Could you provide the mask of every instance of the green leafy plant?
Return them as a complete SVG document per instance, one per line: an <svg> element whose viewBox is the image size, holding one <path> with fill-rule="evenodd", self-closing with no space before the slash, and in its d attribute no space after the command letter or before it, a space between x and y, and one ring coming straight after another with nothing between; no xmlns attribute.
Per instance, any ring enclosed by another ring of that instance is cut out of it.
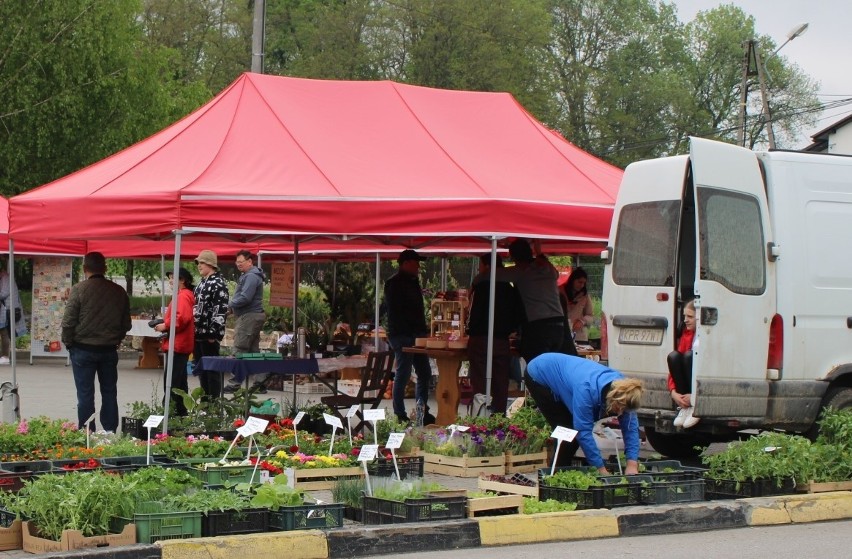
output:
<svg viewBox="0 0 852 559"><path fill-rule="evenodd" d="M252 507L265 508L276 511L285 506L296 506L304 503L304 493L286 485L288 482L287 476L283 474L279 474L273 478L272 483L265 483L258 486L244 483L235 485L235 490L245 492L251 496L250 503Z"/></svg>
<svg viewBox="0 0 852 559"><path fill-rule="evenodd" d="M529 514L555 512L570 511L576 511L577 503L562 502L552 499L548 499L544 501L540 501L534 497L524 497L524 501L523 514Z"/></svg>
<svg viewBox="0 0 852 559"><path fill-rule="evenodd" d="M562 470L556 472L552 475L543 476L542 484L546 486L585 490L591 487L604 485L598 474L595 470Z"/></svg>
<svg viewBox="0 0 852 559"><path fill-rule="evenodd" d="M334 502L341 503L354 508L361 508L361 499L366 489L366 483L364 479L357 478L351 479L339 478L332 488L332 498Z"/></svg>

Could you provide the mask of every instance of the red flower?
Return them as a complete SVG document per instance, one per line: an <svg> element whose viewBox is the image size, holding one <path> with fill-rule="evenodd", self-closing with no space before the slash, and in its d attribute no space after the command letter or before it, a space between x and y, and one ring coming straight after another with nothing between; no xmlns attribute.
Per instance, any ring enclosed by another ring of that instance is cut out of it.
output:
<svg viewBox="0 0 852 559"><path fill-rule="evenodd" d="M290 450L291 453L295 453L299 451L299 446L297 445L291 445L289 450Z"/></svg>
<svg viewBox="0 0 852 559"><path fill-rule="evenodd" d="M279 422L282 427L292 429L293 427L293 419L291 418L282 418Z"/></svg>
<svg viewBox="0 0 852 559"><path fill-rule="evenodd" d="M354 456L358 456L360 453L360 448L356 447L355 447L351 449L351 455Z"/></svg>
<svg viewBox="0 0 852 559"><path fill-rule="evenodd" d="M244 425L245 425L245 420L242 419L242 418L238 418L234 420L233 425L236 428L240 427Z"/></svg>

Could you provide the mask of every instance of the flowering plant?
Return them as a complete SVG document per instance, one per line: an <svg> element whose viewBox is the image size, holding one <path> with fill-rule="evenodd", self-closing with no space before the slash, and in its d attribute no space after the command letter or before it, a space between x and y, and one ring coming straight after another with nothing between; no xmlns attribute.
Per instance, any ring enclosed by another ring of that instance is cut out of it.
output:
<svg viewBox="0 0 852 559"><path fill-rule="evenodd" d="M282 468L288 467L301 468L310 468L314 469L325 468L348 467L356 464L356 457L342 453L337 453L330 456L326 455L309 455L301 452L297 452L290 454L283 450L279 450L274 456L268 460L270 464Z"/></svg>
<svg viewBox="0 0 852 559"><path fill-rule="evenodd" d="M531 421L523 425L517 423L514 418L510 419L500 414L496 414L489 417L466 418L460 423L470 426L469 432L473 436L494 436L500 441L505 452L511 452L515 454L527 454L539 452L543 449L546 442L549 437L549 429L537 426Z"/></svg>
<svg viewBox="0 0 852 559"><path fill-rule="evenodd" d="M206 435L189 435L185 437L157 434L151 441L153 453L166 455L171 458L213 458L223 456L230 446L230 441L218 436L210 437Z"/></svg>

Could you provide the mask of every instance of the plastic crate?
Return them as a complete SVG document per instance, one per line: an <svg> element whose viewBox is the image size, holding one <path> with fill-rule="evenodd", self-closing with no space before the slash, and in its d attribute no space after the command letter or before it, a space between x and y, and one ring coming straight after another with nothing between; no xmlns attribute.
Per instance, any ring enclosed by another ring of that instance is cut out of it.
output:
<svg viewBox="0 0 852 559"><path fill-rule="evenodd" d="M132 523L136 525L137 543L153 543L160 540L183 539L201 537L201 512L162 512L160 503L142 503L132 519L119 517L114 517L110 526L113 532L121 532L127 524Z"/></svg>
<svg viewBox="0 0 852 559"><path fill-rule="evenodd" d="M281 531L336 528L343 526L344 504L307 504L303 505L281 507L276 511L269 511L269 531Z"/></svg>
<svg viewBox="0 0 852 559"><path fill-rule="evenodd" d="M6 528L10 527L17 518L16 514L7 510L3 508L0 508L0 527Z"/></svg>
<svg viewBox="0 0 852 559"><path fill-rule="evenodd" d="M364 496L362 503L362 520L364 524L389 524L456 519L466 518L467 510L467 496L445 497L427 497L419 499L408 499L402 502Z"/></svg>
<svg viewBox="0 0 852 559"><path fill-rule="evenodd" d="M784 478L779 481L775 479L762 479L738 481L705 477L705 498L709 500L720 499L732 499L786 494L795 492L795 481L791 478Z"/></svg>
<svg viewBox="0 0 852 559"><path fill-rule="evenodd" d="M146 420L142 418L122 417L121 420L121 432L134 438L142 440L148 440L148 429L143 426ZM155 436L162 433L162 427L156 427L151 429L151 435Z"/></svg>
<svg viewBox="0 0 852 559"><path fill-rule="evenodd" d="M397 465L401 479L406 479L412 477L417 477L422 478L424 475L424 456L406 456L404 457L397 457ZM368 465L368 472L370 476L389 477L396 476L393 460L380 458L375 462Z"/></svg>
<svg viewBox="0 0 852 559"><path fill-rule="evenodd" d="M644 461L640 462L640 475L649 475L656 481L662 481L698 479L703 477L707 470L706 468L687 466L682 465L680 461L674 460L658 460L654 461ZM611 471L618 472L618 464L614 462L608 462L605 466Z"/></svg>
<svg viewBox="0 0 852 559"><path fill-rule="evenodd" d="M642 501L646 505L705 501L705 481L701 478L657 480L651 476L640 475L636 477L649 480L642 488Z"/></svg>
<svg viewBox="0 0 852 559"><path fill-rule="evenodd" d="M586 489L577 489L539 485L539 500L544 501L551 499L561 502L577 503L577 509L611 508L638 505L643 504L643 484L637 480L623 483L624 477L618 476L601 476L601 480L605 485L590 487ZM638 476L631 476L631 480Z"/></svg>
<svg viewBox="0 0 852 559"><path fill-rule="evenodd" d="M226 535L258 533L268 532L269 527L269 510L264 508L255 508L251 509L222 511L211 511L202 517L201 537L212 537Z"/></svg>
<svg viewBox="0 0 852 559"><path fill-rule="evenodd" d="M255 469L255 465L235 466L228 466L216 467L205 469L198 464L189 466L189 472L202 481L208 486L222 486L228 483L247 483L251 481L252 475ZM254 477L255 482L260 480L261 469L258 467ZM207 460L207 463L215 463L215 460Z"/></svg>
<svg viewBox="0 0 852 559"><path fill-rule="evenodd" d="M79 459L55 460L51 460L55 471L54 473L67 473L75 471L90 471L103 468L100 459L95 459L98 465L94 467L86 467L70 469L66 469L65 466L74 466L81 463L87 464L90 459Z"/></svg>
<svg viewBox="0 0 852 559"><path fill-rule="evenodd" d="M102 468L107 471L126 472L136 471L141 468L148 467L147 458L144 454L139 456L111 457L105 457L101 459ZM167 468L187 468L187 465L181 463L176 460L163 455L151 455L151 465Z"/></svg>
<svg viewBox="0 0 852 559"><path fill-rule="evenodd" d="M0 463L0 490L15 492L19 491L24 485L24 481L38 475L55 472L51 461L43 460L41 461L5 462Z"/></svg>

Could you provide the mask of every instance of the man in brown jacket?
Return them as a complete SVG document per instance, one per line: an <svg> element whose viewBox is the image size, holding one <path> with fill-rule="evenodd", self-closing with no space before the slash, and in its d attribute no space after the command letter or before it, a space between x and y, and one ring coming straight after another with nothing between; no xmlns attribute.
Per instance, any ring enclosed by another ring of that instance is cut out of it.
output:
<svg viewBox="0 0 852 559"><path fill-rule="evenodd" d="M104 255L98 252L90 252L84 256L83 269L87 280L78 283L71 290L61 325L61 340L69 350L77 394L78 422L80 429L87 427L94 431L94 421L86 427L85 422L95 413L95 396L94 381L97 374L102 400L100 419L102 428L107 431L116 432L118 425L117 380L118 353L117 348L131 328L129 297L124 289L104 277L106 266Z"/></svg>

